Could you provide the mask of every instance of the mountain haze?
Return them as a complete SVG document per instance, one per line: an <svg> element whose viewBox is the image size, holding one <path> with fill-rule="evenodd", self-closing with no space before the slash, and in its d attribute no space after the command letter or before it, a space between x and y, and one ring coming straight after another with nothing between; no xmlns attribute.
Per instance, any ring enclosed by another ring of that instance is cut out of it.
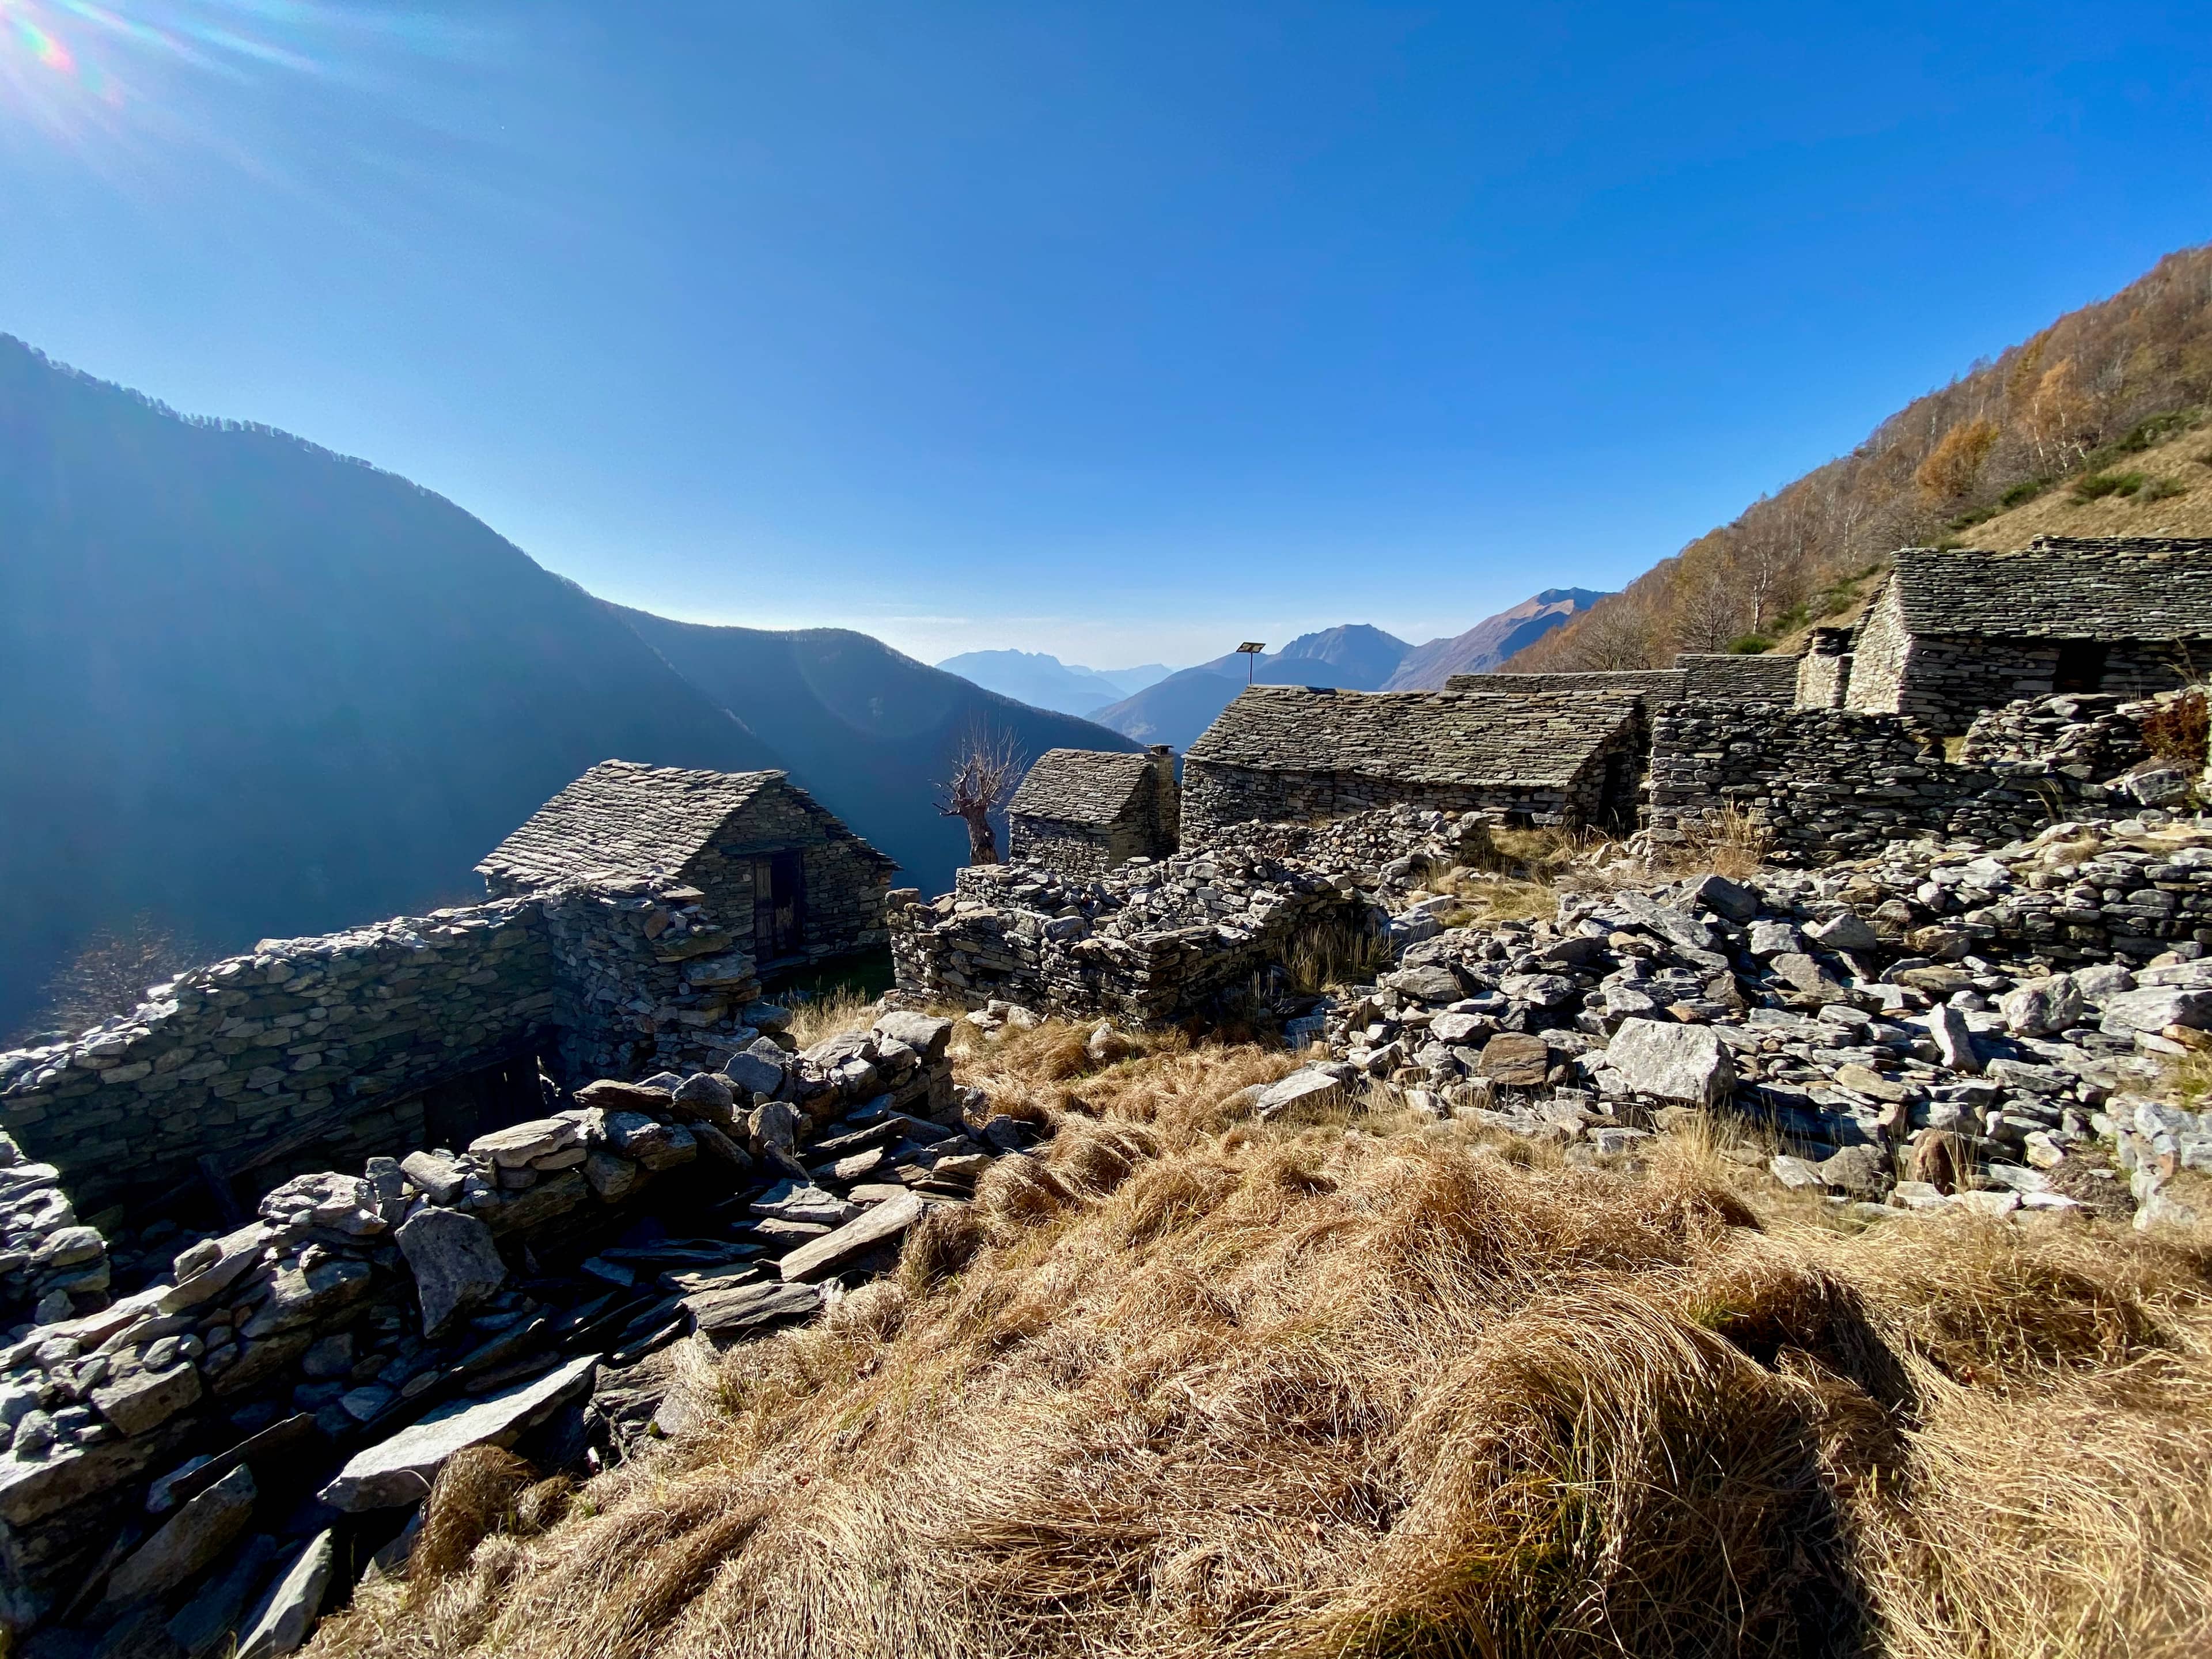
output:
<svg viewBox="0 0 2212 1659"><path fill-rule="evenodd" d="M1127 750L1139 746L1120 734L1073 717L1025 705L907 657L868 635L834 629L775 631L678 623L611 605L607 606L684 677L723 707L744 710L746 722L780 754L793 757L793 774L856 831L902 864L904 880L942 890L968 855L965 824L935 812L933 796L970 733L1008 733L1030 759L1054 746Z"/></svg>
<svg viewBox="0 0 2212 1659"><path fill-rule="evenodd" d="M938 824L924 778L963 720L1002 726L1033 753L1056 744L1128 747L1115 733L995 697L853 635L709 629L640 637L658 619L619 611L549 572L460 507L404 479L265 428L188 418L0 336L0 1030L14 1027L57 964L97 927L143 912L217 951L247 946L258 936L312 933L480 895L471 866L523 817L589 765L611 757L719 770L781 767L908 866L905 880L944 886L963 846L956 826ZM709 690L671 665L672 651L714 672ZM750 696L774 738L732 711ZM749 674L734 659L749 649L767 665Z"/></svg>
<svg viewBox="0 0 2212 1659"><path fill-rule="evenodd" d="M1315 685L1359 690L1437 690L1454 673L1486 672L1500 665L1506 657L1584 611L1603 595L1583 589L1549 589L1488 618L1459 635L1416 647L1370 624L1346 624L1297 637L1278 653L1260 654L1249 672L1256 683ZM1168 743L1182 750L1194 742L1247 684L1247 659L1234 652L1170 676L1132 696L1096 710L1091 718L1132 738L1148 744Z"/></svg>
<svg viewBox="0 0 2212 1659"><path fill-rule="evenodd" d="M970 652L942 660L935 666L981 687L1037 708L1085 716L1124 698L1173 672L1158 664L1124 671L1102 671L1064 663L1051 654L1009 649Z"/></svg>
<svg viewBox="0 0 2212 1659"><path fill-rule="evenodd" d="M1179 750L1194 743L1248 682L1245 656L1235 652L1171 675L1127 699L1097 710L1097 721L1145 744L1170 744ZM1322 685L1356 690L1377 690L1395 672L1412 647L1395 636L1368 624L1347 624L1297 637L1277 653L1261 653L1250 667L1250 678L1258 683Z"/></svg>

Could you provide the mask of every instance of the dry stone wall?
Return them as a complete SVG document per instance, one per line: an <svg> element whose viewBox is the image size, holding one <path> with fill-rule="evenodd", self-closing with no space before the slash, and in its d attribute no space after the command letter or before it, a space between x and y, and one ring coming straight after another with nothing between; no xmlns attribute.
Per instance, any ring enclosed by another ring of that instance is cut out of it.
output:
<svg viewBox="0 0 2212 1659"><path fill-rule="evenodd" d="M550 1468L613 1456L636 1389L594 1385L689 1332L732 1341L819 1310L825 1280L877 1260L933 1202L961 1200L994 1153L1016 1146L1023 1131L963 1119L947 1054L951 1020L894 1012L805 1050L766 1034L720 1070L589 1084L550 1114L485 1133L465 1148L368 1159L361 1175L320 1171L283 1182L236 1229L198 1238L172 1232L161 1272L108 1305L61 1321L15 1328L0 1358L0 1626L16 1638L45 1623L70 1622L84 1651L252 1651L255 1596L273 1606L290 1566L325 1552L342 1571L391 1538L451 1453L471 1443L514 1445ZM672 1237L662 1219L680 1218L715 1237ZM763 1007L756 1017L781 1030L788 1017Z"/></svg>
<svg viewBox="0 0 2212 1659"><path fill-rule="evenodd" d="M0 1123L33 1158L54 1165L80 1208L162 1193L215 1170L220 1182L240 1176L257 1191L298 1169L421 1143L433 1091L501 1068L518 1073L520 1097L510 1116L532 1108L540 1060L561 1079L624 1074L726 1054L752 1040L739 1012L758 994L750 957L700 902L698 890L640 882L613 889L574 887L312 939L265 941L255 952L194 969L155 988L147 1002L67 1043L0 1054Z"/></svg>
<svg viewBox="0 0 2212 1659"><path fill-rule="evenodd" d="M1815 863L1864 854L1884 842L1936 832L1999 842L2033 834L2057 818L2106 819L2126 817L2143 803L2136 793L2106 787L2067 759L2060 735L2080 723L2052 706L2079 711L2080 699L2046 699L2013 707L1985 726L2015 734L2009 757L1978 764L1948 764L1939 743L1897 716L1768 704L1687 704L1662 712L1654 723L1649 832L1662 842L1721 831L1732 811L1765 844L1769 856L1785 863ZM2036 745L2059 744L2058 760Z"/></svg>
<svg viewBox="0 0 2212 1659"><path fill-rule="evenodd" d="M1006 865L963 869L955 893L926 902L914 889L894 894L890 919L898 987L905 995L979 1006L999 1000L1043 1012L1106 1016L1133 1025L1164 1025L1198 1015L1225 994L1240 993L1281 960L1302 933L1318 925L1357 935L1411 935L1387 913L1389 883L1419 868L1468 862L1488 842L1486 817L1402 807L1363 815L1322 828L1286 823L1248 823L1206 848L1158 861L1139 860L1091 878L1072 878L1042 866Z"/></svg>

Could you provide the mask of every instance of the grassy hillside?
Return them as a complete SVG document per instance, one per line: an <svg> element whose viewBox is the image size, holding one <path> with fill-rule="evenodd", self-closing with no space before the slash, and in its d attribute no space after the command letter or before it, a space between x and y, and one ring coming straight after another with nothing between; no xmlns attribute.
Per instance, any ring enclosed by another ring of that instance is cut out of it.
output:
<svg viewBox="0 0 2212 1659"><path fill-rule="evenodd" d="M1296 1064L1282 1052L1161 1036L1103 1070L1085 1057L1085 1030L1052 1023L956 1061L1000 1111L1057 1121L1048 1151L996 1164L969 1208L945 1210L908 1240L899 1276L856 1290L811 1328L711 1353L672 1349L678 1395L659 1409L671 1437L580 1490L566 1521L538 1536L460 1490L430 1503L440 1550L413 1583L370 1583L316 1635L310 1659L946 1656L1487 1656L1491 1659L1734 1655L2183 1658L2212 1639L2203 1428L2212 1398L2204 1257L2102 1221L1890 1220L1863 1231L1821 1199L1787 1193L1762 1172L1766 1151L1668 1133L1642 1161L1577 1168L1556 1150L1403 1112L1255 1124L1241 1091Z"/></svg>
<svg viewBox="0 0 2212 1659"><path fill-rule="evenodd" d="M1954 541L2013 545L2035 533L2094 534L2172 526L2172 533L2203 533L2212 469L2190 465L2212 441L2173 438L2172 422L2212 403L2212 246L2173 253L2118 295L2084 307L1883 421L1860 447L1753 504L1739 519L1704 535L1606 601L1511 659L1514 670L1627 667L1661 665L1679 650L1714 650L1774 640L1849 602L1854 576L1862 579L1899 546ZM2154 453L2160 476L2181 487L2179 495L2111 493L2079 505L2065 481L2148 471Z"/></svg>

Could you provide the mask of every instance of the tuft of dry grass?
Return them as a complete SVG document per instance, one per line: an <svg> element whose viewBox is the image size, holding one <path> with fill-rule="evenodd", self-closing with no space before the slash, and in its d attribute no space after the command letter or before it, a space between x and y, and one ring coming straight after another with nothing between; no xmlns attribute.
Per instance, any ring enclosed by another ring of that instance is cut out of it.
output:
<svg viewBox="0 0 2212 1659"><path fill-rule="evenodd" d="M838 987L823 994L793 1004L791 1033L801 1049L846 1032L867 1030L879 1012L879 1003L852 987Z"/></svg>
<svg viewBox="0 0 2212 1659"><path fill-rule="evenodd" d="M1726 1160L1711 1133L1663 1138L1640 1174L1575 1168L1540 1150L1515 1158L1452 1124L1378 1135L1388 1118L1291 1128L1249 1122L1237 1093L1289 1064L1283 1055L1161 1038L1145 1054L1073 1079L1015 1079L1004 1045L965 1061L988 1086L1081 1092L1050 1144L994 1167L971 1208L915 1230L899 1275L840 1300L821 1322L692 1364L696 1429L590 1484L563 1524L531 1541L495 1533L410 1611L393 1587L369 1585L316 1638L329 1656L1024 1655L1697 1655L2105 1656L2177 1659L2212 1644L2211 1255L2080 1219L2033 1228L1963 1216L1899 1219L1847 1235Z"/></svg>

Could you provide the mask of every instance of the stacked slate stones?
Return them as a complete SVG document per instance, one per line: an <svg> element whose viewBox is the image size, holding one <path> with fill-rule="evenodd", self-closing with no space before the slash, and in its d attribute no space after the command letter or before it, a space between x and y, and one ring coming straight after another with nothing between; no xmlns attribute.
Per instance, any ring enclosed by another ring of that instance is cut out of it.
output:
<svg viewBox="0 0 2212 1659"><path fill-rule="evenodd" d="M240 1653L288 1652L374 1556L391 1571L404 1559L422 1498L447 1457L468 1444L507 1445L545 1470L604 1468L650 1431L672 1373L665 1349L684 1340L722 1348L812 1316L836 1293L895 1266L902 1236L934 1205L964 1202L994 1157L1028 1144L1036 1128L988 1118L979 1091L956 1089L947 1054L951 1021L903 1010L797 1052L784 1011L757 1003L744 1012L762 1036L720 1070L590 1084L550 1115L481 1135L467 1147L369 1159L360 1175L319 1171L270 1191L246 1226L180 1242L169 1270L94 1311L14 1330L0 1369L0 1622L58 1652L144 1653L200 1659L234 1642Z"/></svg>
<svg viewBox="0 0 2212 1659"><path fill-rule="evenodd" d="M2181 1213L2166 1187L2179 1169L2212 1170L2212 1115L2162 1103L2171 1063L2212 1046L2212 824L2147 809L2140 817L2105 825L2067 822L1997 849L1966 841L1894 843L1876 857L1815 872L1765 871L1755 884L1715 877L1563 896L1555 920L1449 929L1407 950L1395 969L1327 1008L1322 1032L1334 1068L1313 1077L1393 1084L1418 1110L1573 1142L1584 1155L1626 1152L1674 1115L1728 1109L1772 1125L1792 1150L1773 1164L1783 1179L1865 1202L1873 1216L1962 1204L1984 1209L2087 1207L2150 1223Z"/></svg>
<svg viewBox="0 0 2212 1659"><path fill-rule="evenodd" d="M926 903L914 889L892 894L891 931L901 994L917 1000L941 999L973 1006L994 999L1024 1006L1148 1026L1198 1015L1222 992L1243 986L1255 972L1277 962L1303 927L1334 921L1408 943L1439 925L1422 911L1394 914L1418 869L1465 865L1486 854L1489 825L1484 816L1398 807L1366 813L1324 827L1256 823L1223 832L1204 850L1162 860L1138 859L1089 878L1029 864L979 866L961 870L954 893Z"/></svg>

